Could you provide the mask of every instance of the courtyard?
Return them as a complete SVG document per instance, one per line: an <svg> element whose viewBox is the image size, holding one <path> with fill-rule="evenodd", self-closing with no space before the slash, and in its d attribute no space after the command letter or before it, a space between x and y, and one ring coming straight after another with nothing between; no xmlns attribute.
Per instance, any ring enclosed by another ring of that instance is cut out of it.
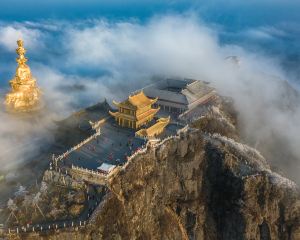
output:
<svg viewBox="0 0 300 240"><path fill-rule="evenodd" d="M144 145L147 142L143 139L137 138L135 136L135 130L127 128L122 128L116 125L113 119L109 119L108 121L104 123L101 127L101 135L94 139L89 142L70 154L64 161L67 166L72 165L78 166L84 168L95 170L103 163L107 163L115 165L121 165L125 163L127 159L127 156L129 156Z"/></svg>
<svg viewBox="0 0 300 240"><path fill-rule="evenodd" d="M103 163L107 163L115 165L123 165L127 161L127 157L132 155L136 151L144 146L147 142L147 140L141 138L135 137L135 130L133 129L120 127L115 123L114 119L110 118L101 126L101 134L94 139L84 145L78 149L72 152L63 160L63 164L69 167L72 165L93 170L95 170ZM164 138L176 134L177 130L182 127L176 124L170 123L166 128L164 132L157 137Z"/></svg>

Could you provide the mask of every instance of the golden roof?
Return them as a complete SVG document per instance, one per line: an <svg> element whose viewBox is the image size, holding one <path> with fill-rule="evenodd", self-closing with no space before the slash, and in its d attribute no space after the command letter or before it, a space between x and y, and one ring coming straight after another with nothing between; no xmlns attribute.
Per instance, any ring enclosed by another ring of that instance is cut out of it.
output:
<svg viewBox="0 0 300 240"><path fill-rule="evenodd" d="M131 109L135 109L142 108L146 106L154 104L158 99L158 98L153 99L149 98L145 95L143 91L140 91L140 92L133 95L131 95L124 101L120 103L113 101L113 104L117 106L118 107L127 107Z"/></svg>
<svg viewBox="0 0 300 240"><path fill-rule="evenodd" d="M160 109L161 108L155 108L157 109L152 108L147 111L146 111L141 114L136 116L130 115L124 113L116 112L109 111L109 114L115 117L121 117L137 121L141 120L151 115L155 115Z"/></svg>
<svg viewBox="0 0 300 240"><path fill-rule="evenodd" d="M161 109L159 108L152 108L148 110L149 111L143 112L143 113L136 116L136 119L139 120L143 119L150 115L154 115Z"/></svg>
<svg viewBox="0 0 300 240"><path fill-rule="evenodd" d="M147 136L148 137L154 137L154 136L162 133L167 125L169 124L170 120L170 116L166 118L161 118L157 120L157 122L153 125L146 129L142 129L136 132L136 135L143 137Z"/></svg>
<svg viewBox="0 0 300 240"><path fill-rule="evenodd" d="M142 107L153 104L157 101L157 97L156 99L151 99L146 96L143 91L140 91L139 93L128 97L128 101L133 105L138 107Z"/></svg>

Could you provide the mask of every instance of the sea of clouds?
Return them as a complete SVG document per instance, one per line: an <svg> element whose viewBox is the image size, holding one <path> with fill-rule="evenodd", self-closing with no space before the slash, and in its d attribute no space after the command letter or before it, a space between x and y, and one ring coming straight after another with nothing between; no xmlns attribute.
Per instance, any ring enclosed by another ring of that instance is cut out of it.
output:
<svg viewBox="0 0 300 240"><path fill-rule="evenodd" d="M104 100L120 99L129 93L147 84L153 76L169 76L193 78L208 81L223 95L232 97L239 114L239 126L244 140L266 153L268 160L278 167L286 174L296 181L300 182L298 175L300 168L300 103L296 92L290 89L284 80L297 87L296 77L285 70L278 59L254 50L250 51L237 44L220 44L220 33L224 34L219 26L209 26L192 14L157 16L143 23L136 20L124 21L108 21L104 19L93 19L73 22L52 20L36 22L0 23L0 58L1 86L4 93L8 88L8 80L14 76L16 43L17 38L23 38L28 51L29 64L43 91L49 114L44 123L23 125L21 121L6 120L13 118L2 111L0 115L0 152L7 150L9 146L16 146L14 135L22 125L26 137L18 138L20 147L29 142L31 138L40 138L51 139L52 120L61 119L77 109ZM278 30L266 27L261 29L250 29L241 33L251 37L268 38L284 34ZM13 161L18 162L20 156L30 149L30 154L38 150L32 143L26 148L14 147L10 154L6 152L5 158L0 158L0 162ZM224 59L228 56L238 56L240 60L239 66Z"/></svg>

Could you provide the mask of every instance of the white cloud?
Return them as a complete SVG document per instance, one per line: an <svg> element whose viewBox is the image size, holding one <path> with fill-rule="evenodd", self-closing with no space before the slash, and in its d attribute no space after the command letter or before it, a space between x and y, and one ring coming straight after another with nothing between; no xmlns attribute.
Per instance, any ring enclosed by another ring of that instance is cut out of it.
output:
<svg viewBox="0 0 300 240"><path fill-rule="evenodd" d="M74 27L71 31L67 31L66 35L70 40L69 48L70 64L80 65L84 64L104 67L114 73L118 73L116 81L122 81L137 82L142 80L141 75L148 76L156 74L197 78L211 81L221 93L234 98L236 107L239 111L243 134L249 142L258 143L261 148L269 149L271 145L276 146L272 139L276 135L287 144L281 147L281 153L289 152L293 157L279 161L277 156L270 154L274 159L269 159L284 169L287 163L294 163L293 169L287 168L295 180L298 172L292 169L299 170L300 164L300 129L297 122L300 117L300 103L296 101L292 111L289 107L289 92L278 78L286 79L285 73L281 68L276 59L272 59L257 53L249 52L237 46L220 46L216 32L199 23L198 19L170 16L161 18L157 17L145 25L137 23L126 23L110 24L102 22L94 26L81 29ZM276 36L283 36L284 32L271 28L264 27L254 33L261 38L270 39ZM223 61L227 55L239 55L242 63L240 68L235 68ZM296 97L292 100L299 101Z"/></svg>
<svg viewBox="0 0 300 240"><path fill-rule="evenodd" d="M252 28L247 30L243 32L243 34L251 38L261 40L270 40L274 39L278 37L283 37L287 36L287 33L277 28L268 26L262 26L264 27Z"/></svg>
<svg viewBox="0 0 300 240"><path fill-rule="evenodd" d="M274 75L284 79L286 74L279 65L276 59L269 58L258 53L250 52L238 46L229 45L221 46L218 39L218 32L214 29L210 29L194 17L167 16L165 17L156 17L144 24L137 22L108 22L101 20L75 23L58 22L59 28L52 27L56 23L47 23L47 27L43 28L40 23L37 28L44 31L35 29L33 23L27 33L28 42L38 42L33 39L48 39L43 36L50 33L45 29L55 33L55 38L50 38L56 46L47 56L47 63L33 64L33 72L44 89L45 95L56 113L72 110L72 103L84 103L95 102L104 97L117 98L144 85L147 80L154 75L178 76L196 78L211 81L221 94L233 97L240 116L242 132L250 143L257 143L262 147L277 146L274 141L274 134L282 139L286 145L282 147L281 152L289 152L297 161L288 158L282 159L280 164L283 169L288 162L294 164L293 168L287 168L295 179L297 174L294 169L300 169L300 128L298 122L300 118L300 111L299 102L295 102L293 107L283 106L289 104L290 93ZM285 34L272 29L264 28L254 34L267 39L275 36ZM76 83L86 86L85 91L63 93L63 85L71 86ZM227 55L239 55L242 65L238 68L231 65L224 60ZM7 35L5 42L8 46L16 34ZM106 74L94 76L93 71L104 70ZM82 73L78 74L76 70L84 70L86 76ZM274 160L280 159L274 153ZM42 51L40 55L46 54ZM9 25L4 28L9 29Z"/></svg>
<svg viewBox="0 0 300 240"><path fill-rule="evenodd" d="M0 40L0 44L4 47L11 51L15 50L17 45L16 42L19 39L23 39L26 44L27 48L32 49L34 49L38 47L41 43L40 39L39 39L41 35L40 31L26 28L27 27L21 26L12 26L14 25L8 26L2 26L4 25L0 26L0 36L1 36Z"/></svg>

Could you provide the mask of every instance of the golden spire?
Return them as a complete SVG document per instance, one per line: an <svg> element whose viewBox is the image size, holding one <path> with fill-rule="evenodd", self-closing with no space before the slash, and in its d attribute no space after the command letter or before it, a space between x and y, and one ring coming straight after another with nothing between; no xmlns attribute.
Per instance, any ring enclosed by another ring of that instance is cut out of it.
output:
<svg viewBox="0 0 300 240"><path fill-rule="evenodd" d="M17 41L18 47L16 50L16 53L19 55L17 59L16 60L19 65L24 65L27 61L28 59L24 56L26 52L26 50L23 46L23 41L24 40L20 39Z"/></svg>
<svg viewBox="0 0 300 240"><path fill-rule="evenodd" d="M10 82L11 90L6 96L5 102L6 106L9 111L20 112L30 112L35 110L40 109L41 105L40 97L41 93L40 89L36 86L36 80L32 77L30 68L26 65L27 59L25 56L26 50L23 45L23 41L21 39L17 41L18 47L16 50L18 57L16 60L18 64L16 71L15 77Z"/></svg>

